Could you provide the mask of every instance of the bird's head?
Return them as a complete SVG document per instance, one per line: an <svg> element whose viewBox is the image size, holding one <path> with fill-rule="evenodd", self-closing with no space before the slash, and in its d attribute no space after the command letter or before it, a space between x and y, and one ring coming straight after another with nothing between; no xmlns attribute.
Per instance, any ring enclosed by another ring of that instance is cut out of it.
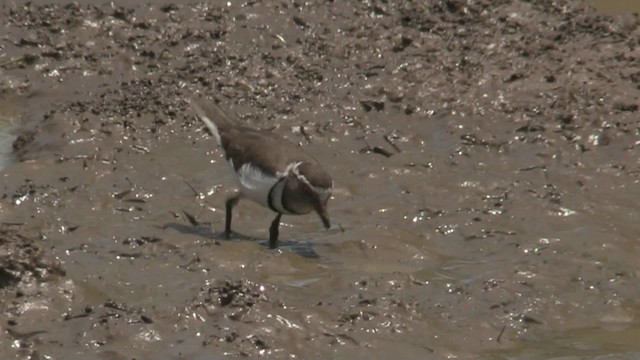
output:
<svg viewBox="0 0 640 360"><path fill-rule="evenodd" d="M330 225L327 209L327 205L330 198L333 186L333 182L330 176L321 168L319 164L312 164L305 162L301 162L295 164L287 174L287 183L284 190L283 197L283 204L287 208L297 213L302 214L308 213L314 211L318 214L323 223L324 227L328 229Z"/></svg>

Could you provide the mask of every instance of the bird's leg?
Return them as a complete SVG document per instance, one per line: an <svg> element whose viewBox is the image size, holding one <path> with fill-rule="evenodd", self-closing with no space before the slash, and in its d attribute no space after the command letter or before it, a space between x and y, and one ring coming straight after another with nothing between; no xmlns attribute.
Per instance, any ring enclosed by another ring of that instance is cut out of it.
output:
<svg viewBox="0 0 640 360"><path fill-rule="evenodd" d="M230 237L231 229L232 211L240 199L242 195L239 193L229 198L228 198L225 205L226 215L224 238L228 240Z"/></svg>
<svg viewBox="0 0 640 360"><path fill-rule="evenodd" d="M272 222L269 231L269 246L272 250L273 249L277 247L278 238L279 234L279 229L280 221L282 214L278 213L275 218Z"/></svg>

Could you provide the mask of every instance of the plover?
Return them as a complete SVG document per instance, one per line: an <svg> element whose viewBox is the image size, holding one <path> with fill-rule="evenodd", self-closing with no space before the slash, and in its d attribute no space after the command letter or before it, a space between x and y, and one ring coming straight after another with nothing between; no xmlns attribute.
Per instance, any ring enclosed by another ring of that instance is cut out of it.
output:
<svg viewBox="0 0 640 360"><path fill-rule="evenodd" d="M225 206L226 214L224 236L227 240L231 234L232 210L241 198L247 198L277 213L269 228L269 247L276 248L278 240L281 215L302 215L315 211L319 216L325 228L330 228L330 222L327 212L327 205L333 186L333 180L317 160L303 151L300 147L270 131L255 129L240 125L235 116L223 110L213 101L206 102L192 98L190 102L198 116L204 123L220 145L238 183L239 192L227 199Z"/></svg>

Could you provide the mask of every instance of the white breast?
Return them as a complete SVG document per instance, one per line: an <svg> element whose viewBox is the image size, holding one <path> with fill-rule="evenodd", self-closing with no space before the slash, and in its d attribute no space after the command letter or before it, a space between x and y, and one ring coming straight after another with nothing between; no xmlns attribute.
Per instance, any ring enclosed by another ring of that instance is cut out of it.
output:
<svg viewBox="0 0 640 360"><path fill-rule="evenodd" d="M278 177L269 175L260 169L248 163L244 163L237 172L233 169L237 176L240 190L245 197L265 207L269 208L268 200L268 196L271 189L278 181ZM233 163L230 161L231 166L233 167Z"/></svg>

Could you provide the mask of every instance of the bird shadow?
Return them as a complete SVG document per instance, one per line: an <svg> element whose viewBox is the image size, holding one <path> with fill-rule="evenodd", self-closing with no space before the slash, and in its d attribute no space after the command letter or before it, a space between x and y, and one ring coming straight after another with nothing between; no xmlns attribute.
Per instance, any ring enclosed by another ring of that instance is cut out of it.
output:
<svg viewBox="0 0 640 360"><path fill-rule="evenodd" d="M163 229L172 229L184 234L196 235L214 240L217 244L223 241L248 241L257 242L261 245L268 248L269 246L269 240L265 239L257 238L245 235L235 232L231 232L231 239L225 239L224 234L225 233L212 231L210 226L206 226L201 224L195 226L177 223L168 223L163 226ZM278 248L282 250L291 252L303 257L316 259L321 257L314 249L312 243L294 240L280 240L278 243Z"/></svg>

